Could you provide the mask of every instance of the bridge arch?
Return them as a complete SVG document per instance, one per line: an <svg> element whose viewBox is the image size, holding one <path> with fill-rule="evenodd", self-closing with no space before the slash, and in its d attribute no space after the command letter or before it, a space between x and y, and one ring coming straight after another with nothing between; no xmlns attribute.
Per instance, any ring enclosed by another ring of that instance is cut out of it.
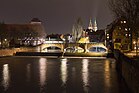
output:
<svg viewBox="0 0 139 93"><path fill-rule="evenodd" d="M91 47L99 45L97 46L104 46L104 44L102 43L88 43L87 42L86 49L90 49Z"/></svg>
<svg viewBox="0 0 139 93"><path fill-rule="evenodd" d="M61 49L62 52L64 49L64 48L63 44L56 43L58 44L43 44L39 47L41 47L41 51L42 51L47 48L50 47L57 47Z"/></svg>

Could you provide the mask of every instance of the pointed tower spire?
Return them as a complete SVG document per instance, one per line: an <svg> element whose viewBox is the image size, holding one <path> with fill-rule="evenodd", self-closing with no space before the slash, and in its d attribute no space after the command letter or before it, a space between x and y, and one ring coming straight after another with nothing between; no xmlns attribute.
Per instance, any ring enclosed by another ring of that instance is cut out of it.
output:
<svg viewBox="0 0 139 93"><path fill-rule="evenodd" d="M93 29L95 31L97 31L97 25L96 18L94 22Z"/></svg>
<svg viewBox="0 0 139 93"><path fill-rule="evenodd" d="M88 28L89 30L93 30L93 27L91 17L90 20Z"/></svg>

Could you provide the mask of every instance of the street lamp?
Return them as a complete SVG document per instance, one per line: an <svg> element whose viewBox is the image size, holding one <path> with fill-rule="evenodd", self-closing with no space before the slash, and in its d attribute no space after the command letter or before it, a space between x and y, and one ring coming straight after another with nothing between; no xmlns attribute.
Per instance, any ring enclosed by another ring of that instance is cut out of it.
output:
<svg viewBox="0 0 139 93"><path fill-rule="evenodd" d="M107 41L106 43L107 37L106 32L107 30L105 28L105 47L106 45Z"/></svg>

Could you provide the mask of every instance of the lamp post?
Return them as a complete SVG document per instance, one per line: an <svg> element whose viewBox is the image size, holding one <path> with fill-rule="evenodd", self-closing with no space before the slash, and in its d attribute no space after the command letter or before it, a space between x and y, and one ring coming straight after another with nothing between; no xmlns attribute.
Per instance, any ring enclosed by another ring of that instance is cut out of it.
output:
<svg viewBox="0 0 139 93"><path fill-rule="evenodd" d="M107 46L107 33L106 32L107 30L105 28L105 46Z"/></svg>

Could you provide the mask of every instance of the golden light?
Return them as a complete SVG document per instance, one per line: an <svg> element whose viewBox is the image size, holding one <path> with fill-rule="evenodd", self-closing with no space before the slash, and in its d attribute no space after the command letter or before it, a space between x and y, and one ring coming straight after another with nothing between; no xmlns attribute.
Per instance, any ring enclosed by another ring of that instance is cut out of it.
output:
<svg viewBox="0 0 139 93"><path fill-rule="evenodd" d="M61 59L61 77L63 84L66 84L67 78L68 74L67 76L67 61L69 61L65 58L63 59Z"/></svg>
<svg viewBox="0 0 139 93"><path fill-rule="evenodd" d="M83 87L86 93L88 93L88 89L89 88L85 87L89 85L89 71L88 73L89 69L88 68L89 64L89 60L87 59L83 59L82 62L82 77L84 86Z"/></svg>
<svg viewBox="0 0 139 93"><path fill-rule="evenodd" d="M40 58L39 62L39 66L40 80L40 84L42 88L45 84L46 78L47 65L46 64L47 61L46 58Z"/></svg>
<svg viewBox="0 0 139 93"><path fill-rule="evenodd" d="M10 80L9 65L8 64L4 64L3 67L3 82L2 82L5 90L7 90L9 86Z"/></svg>
<svg viewBox="0 0 139 93"><path fill-rule="evenodd" d="M133 44L136 44L136 41L133 41Z"/></svg>

